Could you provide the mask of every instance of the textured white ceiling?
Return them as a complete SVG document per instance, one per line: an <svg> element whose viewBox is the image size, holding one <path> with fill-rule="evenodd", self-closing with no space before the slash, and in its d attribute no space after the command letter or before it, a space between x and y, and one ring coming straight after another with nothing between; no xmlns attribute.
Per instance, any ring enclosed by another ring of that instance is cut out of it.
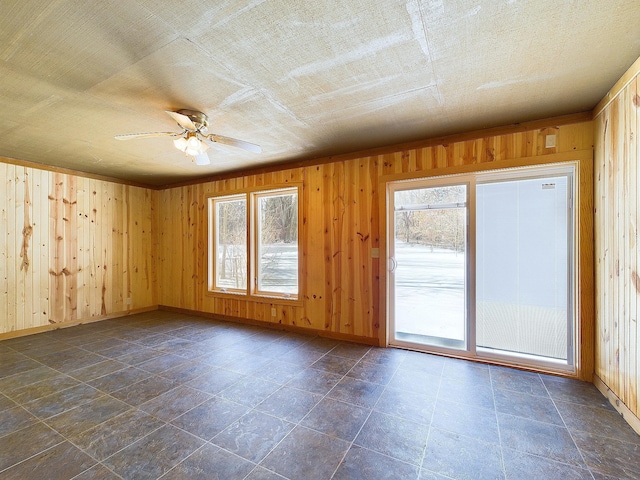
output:
<svg viewBox="0 0 640 480"><path fill-rule="evenodd" d="M104 0L96 3L83 0L1 0L0 5L0 156L9 157L158 185L284 161L318 157L500 125L590 110L640 54L640 2L636 0L424 0L377 0L293 2L289 0L218 1L198 0ZM114 134L180 130L163 110L198 109L210 115L210 131L262 145L262 155L216 144L211 149L212 166L199 167L172 146L171 138L150 138L121 142L114 140Z"/></svg>

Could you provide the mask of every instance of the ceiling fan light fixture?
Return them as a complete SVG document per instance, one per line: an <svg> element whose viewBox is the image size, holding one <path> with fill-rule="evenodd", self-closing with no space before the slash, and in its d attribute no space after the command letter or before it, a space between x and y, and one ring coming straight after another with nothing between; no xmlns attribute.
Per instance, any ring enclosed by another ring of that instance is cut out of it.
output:
<svg viewBox="0 0 640 480"><path fill-rule="evenodd" d="M197 145L195 142L191 142L191 144L187 146L186 150L185 148L185 153L194 157L201 154L205 153L208 148L208 146L202 142L198 140L197 141Z"/></svg>
<svg viewBox="0 0 640 480"><path fill-rule="evenodd" d="M179 150L188 155L195 156L205 153L208 150L209 146L198 138L196 133L191 133L191 132L187 134L187 137L182 137L174 140L174 146Z"/></svg>
<svg viewBox="0 0 640 480"><path fill-rule="evenodd" d="M200 143L201 143L198 138L194 135L195 136L190 136L187 140L187 144L189 149L194 150L200 150Z"/></svg>
<svg viewBox="0 0 640 480"><path fill-rule="evenodd" d="M183 152L185 152L188 146L188 142L186 138L180 137L180 138L173 140L174 146L179 150Z"/></svg>
<svg viewBox="0 0 640 480"><path fill-rule="evenodd" d="M185 152L187 155L196 156L199 154L199 150L197 149L193 149L189 147L186 148Z"/></svg>
<svg viewBox="0 0 640 480"><path fill-rule="evenodd" d="M205 165L209 165L211 162L208 155L206 153L202 153L195 156L194 157L195 164L201 166Z"/></svg>

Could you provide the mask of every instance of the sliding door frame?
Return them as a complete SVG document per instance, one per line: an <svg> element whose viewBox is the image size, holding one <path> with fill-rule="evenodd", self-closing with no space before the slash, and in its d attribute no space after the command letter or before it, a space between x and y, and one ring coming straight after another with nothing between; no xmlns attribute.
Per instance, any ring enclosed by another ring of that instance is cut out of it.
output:
<svg viewBox="0 0 640 480"><path fill-rule="evenodd" d="M475 318L475 250L471 245L475 238L475 218L472 218L471 212L475 210L475 196L471 193L475 186L475 175L453 175L448 176L391 182L387 183L388 195L388 209L387 230L385 234L387 241L387 246L385 258L388 267L393 256L395 243L390 227L393 223L395 218L395 209L394 192L405 190L404 186L410 186L410 189L435 188L460 185L465 185L466 191L465 209L466 213L465 237L465 293L464 297L465 307L465 331L462 349L442 347L435 345L429 345L428 350L443 353L454 351L463 354L475 345L475 330L471 325L471 319ZM389 274L387 275L389 308L387 318L389 336L387 345L411 349L416 347L415 343L394 339L395 325L395 286L393 270L387 267Z"/></svg>
<svg viewBox="0 0 640 480"><path fill-rule="evenodd" d="M573 356L570 368L559 368L555 365L530 365L508 357L488 355L477 355L475 348L475 323L470 323L468 335L470 348L465 351L453 351L448 349L430 348L430 352L487 363L512 366L539 372L556 374L591 381L593 377L595 347L593 255L593 153L587 150L515 160L503 160L483 164L438 168L418 172L386 175L380 177L379 190L381 194L380 211L380 338L380 346L395 346L390 341L392 332L388 320L391 306L388 276L388 247L390 193L388 187L389 183L415 180L444 178L445 183L458 183L457 177L461 179L463 174L470 174L477 179L505 173L510 170L523 172L539 168L541 172L573 166L573 257L574 261L572 307L574 313L573 330ZM469 301L470 312L475 316L475 283L470 283ZM470 218L469 241L475 250L475 219ZM475 282L475 266L469 273L471 282ZM475 188L475 180L469 188ZM470 211L471 218L476 214Z"/></svg>

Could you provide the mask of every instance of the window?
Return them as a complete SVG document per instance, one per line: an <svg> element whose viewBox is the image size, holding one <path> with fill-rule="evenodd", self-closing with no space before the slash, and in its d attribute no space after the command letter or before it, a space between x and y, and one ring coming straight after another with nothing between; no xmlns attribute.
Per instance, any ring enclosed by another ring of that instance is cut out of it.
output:
<svg viewBox="0 0 640 480"><path fill-rule="evenodd" d="M257 292L268 294L298 295L298 200L297 191L282 192L258 194L254 195L257 202L256 214L257 234L257 252L256 256L257 268Z"/></svg>
<svg viewBox="0 0 640 480"><path fill-rule="evenodd" d="M210 254L209 258L210 272L209 290L214 292L294 299L298 298L299 288L299 255L298 232L299 224L298 187L283 189L252 192L228 196L209 198L210 238Z"/></svg>
<svg viewBox="0 0 640 480"><path fill-rule="evenodd" d="M247 202L243 195L218 199L213 199L215 226L215 246L214 250L215 256L215 279L214 288L220 290L244 291L247 287Z"/></svg>

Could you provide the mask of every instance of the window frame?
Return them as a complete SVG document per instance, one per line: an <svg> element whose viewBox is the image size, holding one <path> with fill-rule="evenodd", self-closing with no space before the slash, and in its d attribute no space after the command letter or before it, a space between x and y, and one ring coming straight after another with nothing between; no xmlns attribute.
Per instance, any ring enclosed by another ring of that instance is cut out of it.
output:
<svg viewBox="0 0 640 480"><path fill-rule="evenodd" d="M253 295L264 297L272 297L290 299L297 299L300 295L300 202L298 189L294 188L282 188L257 191L251 193L251 200L252 204L250 213L252 217L252 241L251 250L253 254L250 264L252 268L252 273L251 277L253 284L251 289ZM262 245L259 237L262 230L259 205L261 199L279 196L290 195L296 193L297 216L296 214L297 226L296 244L297 254L297 261L298 265L296 282L298 291L294 294L283 292L274 292L260 288L260 272L259 270L261 249Z"/></svg>
<svg viewBox="0 0 640 480"><path fill-rule="evenodd" d="M247 291L250 275L247 262L249 249L249 240L247 235L249 222L249 213L250 207L246 195L240 194L231 194L212 197L207 198L208 208L209 227L208 250L208 290L222 293L241 294ZM245 271L246 276L244 288L230 288L217 286L217 273L218 227L217 206L222 203L236 201L244 200L245 206Z"/></svg>
<svg viewBox="0 0 640 480"><path fill-rule="evenodd" d="M304 256L302 252L302 185L297 183L288 183L284 185L274 185L267 188L262 187L211 195L207 196L208 237L207 241L208 247L207 274L208 278L206 295L229 298L229 296L242 297L248 300L265 303L277 303L301 305L303 296L303 262ZM288 193L297 195L297 289L297 294L262 291L258 290L258 261L259 247L258 236L259 232L258 223L258 198ZM221 201L228 201L234 199L244 199L246 203L247 226L246 231L246 270L247 274L246 288L238 289L223 288L216 286L216 270L217 226L216 205Z"/></svg>

